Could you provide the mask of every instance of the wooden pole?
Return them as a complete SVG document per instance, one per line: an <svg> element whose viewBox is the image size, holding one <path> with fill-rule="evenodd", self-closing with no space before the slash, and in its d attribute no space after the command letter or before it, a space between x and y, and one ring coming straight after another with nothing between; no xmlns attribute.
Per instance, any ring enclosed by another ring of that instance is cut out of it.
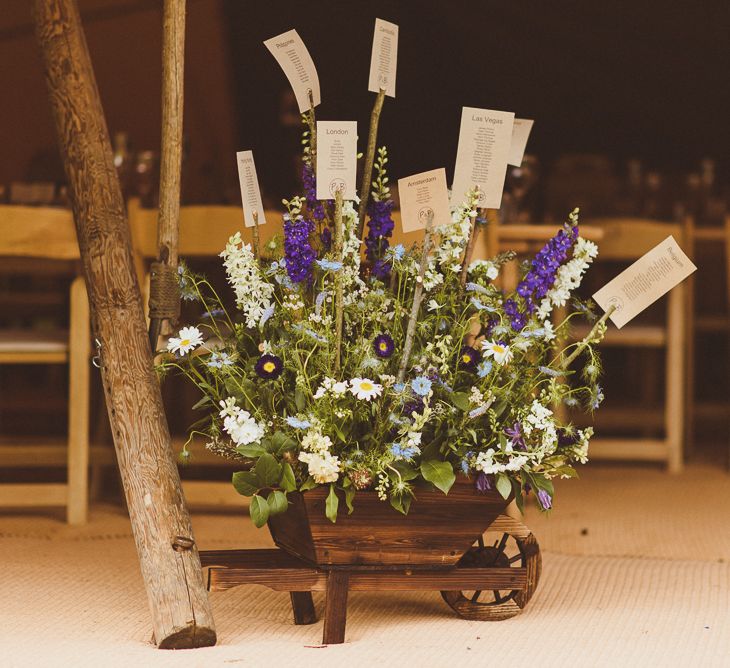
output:
<svg viewBox="0 0 730 668"><path fill-rule="evenodd" d="M183 131L185 12L185 0L165 0L163 14L162 85L162 128L158 233L158 257L152 268L150 279L150 318L149 335L152 349L155 353L163 321L176 322L180 311L180 301L177 278L180 199Z"/></svg>
<svg viewBox="0 0 730 668"><path fill-rule="evenodd" d="M91 307L93 332L97 339L103 387L120 471L153 621L154 638L160 648L190 648L215 644L216 636L190 520L185 505L150 350L139 287L133 264L129 229L107 129L84 34L75 0L35 0L35 21L60 148L70 188L76 228Z"/></svg>
<svg viewBox="0 0 730 668"><path fill-rule="evenodd" d="M359 216L357 232L358 239L361 239L363 235L365 218L371 185L374 158L377 142L377 137L379 121L384 101L385 93L385 89L380 88L375 101L371 115L367 149L361 181L360 200L358 215Z"/></svg>

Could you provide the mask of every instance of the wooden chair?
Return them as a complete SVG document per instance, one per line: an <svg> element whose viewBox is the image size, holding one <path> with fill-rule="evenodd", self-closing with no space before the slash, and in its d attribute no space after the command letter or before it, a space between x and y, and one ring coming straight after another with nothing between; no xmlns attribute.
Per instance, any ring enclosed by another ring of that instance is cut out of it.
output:
<svg viewBox="0 0 730 668"><path fill-rule="evenodd" d="M615 459L665 462L669 472L679 473L683 466L684 421L685 409L685 285L679 284L667 295L666 320L663 324L629 324L620 330L610 325L602 346L647 349L665 349L665 382L664 405L660 423L664 433L662 438L639 437L635 438L594 438L591 444L591 458L596 459ZM599 261L633 262L671 234L681 246L685 237L682 225L639 219L592 219L589 224L602 228L604 232L599 248ZM611 423L620 423L631 419L641 425L647 418L646 406L611 410ZM575 337L581 338L587 331L576 328ZM656 372L647 380L657 386Z"/></svg>
<svg viewBox="0 0 730 668"><path fill-rule="evenodd" d="M4 438L0 444L0 467L67 467L67 483L16 483L0 484L0 507L65 506L69 524L86 523L88 506L90 342L89 306L83 277L76 276L70 286L70 326L68 331L39 332L26 330L0 331L0 364L69 364L68 439L64 445L42 442L10 442ZM71 214L68 210L19 206L1 206L0 211L0 256L5 257L75 261L80 257Z"/></svg>

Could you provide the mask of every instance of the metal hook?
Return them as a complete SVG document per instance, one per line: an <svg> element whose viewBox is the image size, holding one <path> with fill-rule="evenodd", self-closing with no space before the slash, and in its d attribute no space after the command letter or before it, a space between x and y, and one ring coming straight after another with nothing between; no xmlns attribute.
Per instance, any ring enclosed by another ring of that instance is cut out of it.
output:
<svg viewBox="0 0 730 668"><path fill-rule="evenodd" d="M91 360L93 366L99 369L103 368L102 367L101 353L102 345L99 339L95 338L94 340L96 348L97 353Z"/></svg>

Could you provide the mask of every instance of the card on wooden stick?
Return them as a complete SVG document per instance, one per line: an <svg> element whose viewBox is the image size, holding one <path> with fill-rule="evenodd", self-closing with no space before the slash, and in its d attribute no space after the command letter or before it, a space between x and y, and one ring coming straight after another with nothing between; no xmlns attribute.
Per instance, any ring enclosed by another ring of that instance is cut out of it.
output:
<svg viewBox="0 0 730 668"><path fill-rule="evenodd" d="M403 232L409 232L425 228L429 214L433 213L433 226L436 227L450 222L451 218L445 169L441 168L399 179L398 184Z"/></svg>
<svg viewBox="0 0 730 668"><path fill-rule="evenodd" d="M534 122L533 120L515 118L514 120L510 148L507 161L508 165L519 167L521 166L527 144Z"/></svg>
<svg viewBox="0 0 730 668"><path fill-rule="evenodd" d="M616 306L610 318L619 329L695 271L696 267L681 249L673 237L669 236L594 294L593 299L605 312L612 306Z"/></svg>
<svg viewBox="0 0 730 668"><path fill-rule="evenodd" d="M483 208L492 208L496 209L500 207L512 137L514 113L467 107L463 106L452 194L455 204L462 202L470 190L476 186L480 189L478 207Z"/></svg>
<svg viewBox="0 0 730 668"><path fill-rule="evenodd" d="M242 203L244 214L244 221L246 228L255 226L254 213L256 213L259 225L266 223L264 208L262 202L252 150L236 152Z"/></svg>
<svg viewBox="0 0 730 668"><path fill-rule="evenodd" d="M398 25L376 18L375 25L370 68L368 90L377 93L381 88L385 90L385 94L391 97L395 97L398 39Z"/></svg>
<svg viewBox="0 0 730 668"><path fill-rule="evenodd" d="M317 200L333 200L337 190L342 190L343 200L353 200L357 194L356 172L357 164L357 121L317 121L317 151L316 170Z"/></svg>
<svg viewBox="0 0 730 668"><path fill-rule="evenodd" d="M268 48L277 61L287 77L295 95L301 113L305 113L310 107L309 94L311 90L314 107L320 104L320 86L317 72L313 61L303 41L296 31L293 29L264 41L264 45Z"/></svg>

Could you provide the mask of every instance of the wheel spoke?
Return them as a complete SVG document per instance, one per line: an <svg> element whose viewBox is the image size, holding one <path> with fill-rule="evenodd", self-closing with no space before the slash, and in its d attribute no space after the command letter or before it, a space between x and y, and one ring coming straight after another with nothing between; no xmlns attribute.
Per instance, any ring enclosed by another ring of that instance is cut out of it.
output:
<svg viewBox="0 0 730 668"><path fill-rule="evenodd" d="M480 548L484 548L484 542L483 535L480 535L478 539L478 545Z"/></svg>
<svg viewBox="0 0 730 668"><path fill-rule="evenodd" d="M471 598L471 602L474 603L476 603L481 595L482 593L482 591L480 589L479 591L475 591Z"/></svg>
<svg viewBox="0 0 730 668"><path fill-rule="evenodd" d="M504 533L502 537L502 538L497 546L497 556L499 556L504 550L507 542L509 538L509 534L505 533Z"/></svg>
<svg viewBox="0 0 730 668"><path fill-rule="evenodd" d="M517 554L509 559L509 563L512 564L519 560L521 560L523 557L524 556L520 553Z"/></svg>
<svg viewBox="0 0 730 668"><path fill-rule="evenodd" d="M498 604L502 603L503 601L501 594L499 590L493 590L493 593L495 598L495 602Z"/></svg>

